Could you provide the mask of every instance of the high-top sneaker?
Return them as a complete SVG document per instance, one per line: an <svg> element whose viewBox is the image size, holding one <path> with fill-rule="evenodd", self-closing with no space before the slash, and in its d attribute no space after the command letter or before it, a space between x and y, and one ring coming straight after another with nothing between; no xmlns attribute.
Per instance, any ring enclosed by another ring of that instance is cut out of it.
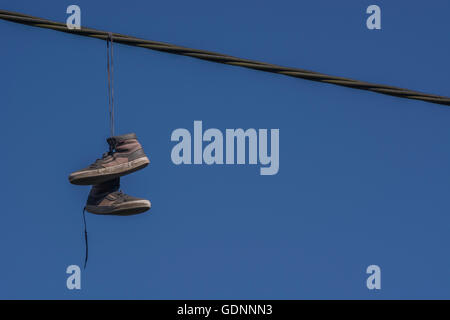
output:
<svg viewBox="0 0 450 320"><path fill-rule="evenodd" d="M125 194L119 190L120 186L120 177L112 180L93 186L88 197L86 205L86 211L96 214L107 215L130 215L144 212L150 209L151 205L150 201L143 199L130 196Z"/></svg>
<svg viewBox="0 0 450 320"><path fill-rule="evenodd" d="M141 145L138 141L134 133L127 134L108 138L107 141L110 147L110 151L103 154L102 158L97 160L86 168L80 170L72 173L69 177L69 181L73 184L80 185L94 185L134 172L147 166L150 162L145 154Z"/></svg>

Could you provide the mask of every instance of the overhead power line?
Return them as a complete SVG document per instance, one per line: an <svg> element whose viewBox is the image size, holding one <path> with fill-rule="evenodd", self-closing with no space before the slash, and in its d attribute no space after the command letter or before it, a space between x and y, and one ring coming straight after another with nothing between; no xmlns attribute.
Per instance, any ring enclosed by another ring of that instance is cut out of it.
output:
<svg viewBox="0 0 450 320"><path fill-rule="evenodd" d="M338 85L347 87L375 92L398 97L419 100L444 105L450 106L450 98L386 85L370 83L342 77L333 76L297 68L284 67L259 61L244 59L209 51L188 48L166 43L141 39L126 35L82 27L81 29L72 29L67 28L66 24L19 13L4 10L0 10L0 19L6 20L36 27L51 29L68 33L105 40L112 34L114 42L132 46L141 47L154 50L206 60L219 63L237 66L299 78Z"/></svg>

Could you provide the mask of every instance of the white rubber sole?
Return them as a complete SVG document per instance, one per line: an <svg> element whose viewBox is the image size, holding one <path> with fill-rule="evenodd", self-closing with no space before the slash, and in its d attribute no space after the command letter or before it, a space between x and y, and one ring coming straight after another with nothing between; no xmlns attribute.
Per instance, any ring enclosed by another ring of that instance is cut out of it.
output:
<svg viewBox="0 0 450 320"><path fill-rule="evenodd" d="M97 184L122 176L126 175L141 169L147 166L150 162L147 157L142 157L125 163L110 167L81 171L72 173L69 177L69 181L73 184L80 185L93 185Z"/></svg>
<svg viewBox="0 0 450 320"><path fill-rule="evenodd" d="M151 207L150 201L146 200L137 200L133 201L128 201L113 207L107 207L86 205L86 211L94 214L105 215L132 215L142 213L149 210Z"/></svg>

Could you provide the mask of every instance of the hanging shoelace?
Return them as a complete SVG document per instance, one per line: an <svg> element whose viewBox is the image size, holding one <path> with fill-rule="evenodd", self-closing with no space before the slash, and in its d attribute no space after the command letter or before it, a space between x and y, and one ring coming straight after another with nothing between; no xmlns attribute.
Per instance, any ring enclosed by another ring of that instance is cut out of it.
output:
<svg viewBox="0 0 450 320"><path fill-rule="evenodd" d="M83 217L84 227L85 245L85 256L84 269L86 268L88 257L88 240L87 227L85 213L86 207L84 207L83 210Z"/></svg>
<svg viewBox="0 0 450 320"><path fill-rule="evenodd" d="M114 78L113 51L113 34L109 32L107 40L107 64L108 86L108 106L110 126L110 136L113 137L114 135L114 121L115 123L114 114L114 95L113 82ZM85 206L83 209L84 237L85 239L85 256L84 267L85 269L87 264L88 258L88 238L86 218L85 214L86 208ZM110 152L103 154L102 159L110 156L113 151L114 147L111 143L110 146Z"/></svg>
<svg viewBox="0 0 450 320"><path fill-rule="evenodd" d="M100 164L104 161L108 160L108 159L112 158L112 150L111 150L108 152L103 153L101 158L95 159L97 160L93 163L89 165L89 168L95 169L93 168L99 168L99 164Z"/></svg>
<svg viewBox="0 0 450 320"><path fill-rule="evenodd" d="M114 120L115 122L114 115L114 82L113 84L114 76L113 53L113 36L110 32L107 39L107 61L108 83L108 102L110 122L110 136L113 137L114 135Z"/></svg>

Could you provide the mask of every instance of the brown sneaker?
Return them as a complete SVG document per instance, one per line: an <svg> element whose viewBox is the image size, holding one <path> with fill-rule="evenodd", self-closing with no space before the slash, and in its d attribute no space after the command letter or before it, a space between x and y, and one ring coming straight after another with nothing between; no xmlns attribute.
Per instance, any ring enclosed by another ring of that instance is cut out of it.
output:
<svg viewBox="0 0 450 320"><path fill-rule="evenodd" d="M133 133L108 138L107 141L110 147L110 151L104 154L101 159L98 159L88 167L72 173L69 177L69 181L73 184L80 185L95 185L134 172L147 166L150 162L145 154L141 145L137 140L136 135Z"/></svg>
<svg viewBox="0 0 450 320"><path fill-rule="evenodd" d="M143 199L130 196L125 194L119 190L120 186L120 178L117 178L98 185L94 185L91 190L85 207L86 211L96 214L105 215L131 215L145 212L150 209L151 205L150 201Z"/></svg>

